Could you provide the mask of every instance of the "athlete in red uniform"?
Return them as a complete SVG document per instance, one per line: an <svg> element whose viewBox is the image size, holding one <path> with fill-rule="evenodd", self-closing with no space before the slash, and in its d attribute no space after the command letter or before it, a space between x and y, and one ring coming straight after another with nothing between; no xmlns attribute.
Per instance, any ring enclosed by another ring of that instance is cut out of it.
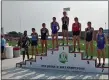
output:
<svg viewBox="0 0 109 80"><path fill-rule="evenodd" d="M78 44L78 49L80 52L80 41L81 29L81 23L78 22L78 18L76 16L74 19L75 23L72 24L72 29L73 35L74 47L74 53L75 51L76 41Z"/></svg>

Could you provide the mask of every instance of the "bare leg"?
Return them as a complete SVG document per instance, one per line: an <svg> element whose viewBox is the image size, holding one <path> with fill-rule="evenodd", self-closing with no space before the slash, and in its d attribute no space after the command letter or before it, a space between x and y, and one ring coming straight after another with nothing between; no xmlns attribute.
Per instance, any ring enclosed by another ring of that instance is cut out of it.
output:
<svg viewBox="0 0 109 80"><path fill-rule="evenodd" d="M27 51L24 52L26 52L28 60L29 60L29 57L28 48L24 49Z"/></svg>
<svg viewBox="0 0 109 80"><path fill-rule="evenodd" d="M77 37L78 49L80 53L80 37L78 35Z"/></svg>
<svg viewBox="0 0 109 80"><path fill-rule="evenodd" d="M93 57L93 41L91 41L90 44L90 49L91 51L90 50L91 54L91 60Z"/></svg>
<svg viewBox="0 0 109 80"><path fill-rule="evenodd" d="M105 49L102 50L103 62L103 67L105 64Z"/></svg>
<svg viewBox="0 0 109 80"><path fill-rule="evenodd" d="M86 55L87 57L85 58L88 58L88 52L89 42L86 41Z"/></svg>
<svg viewBox="0 0 109 80"><path fill-rule="evenodd" d="M54 34L52 34L52 47L54 50Z"/></svg>
<svg viewBox="0 0 109 80"><path fill-rule="evenodd" d="M24 63L25 55L25 51L21 52L23 53L23 61Z"/></svg>
<svg viewBox="0 0 109 80"><path fill-rule="evenodd" d="M34 46L30 47L32 48L32 57L33 59L34 50Z"/></svg>
<svg viewBox="0 0 109 80"><path fill-rule="evenodd" d="M63 38L63 44L64 46L64 42L65 32L66 31L62 30Z"/></svg>
<svg viewBox="0 0 109 80"><path fill-rule="evenodd" d="M101 64L101 53L100 55L101 50L99 49L96 51L98 52L98 56L99 64L97 66L99 67Z"/></svg>
<svg viewBox="0 0 109 80"><path fill-rule="evenodd" d="M38 54L38 50L36 45L36 54Z"/></svg>
<svg viewBox="0 0 109 80"><path fill-rule="evenodd" d="M75 35L73 41L74 39L74 51L75 53L76 41L76 37Z"/></svg>
<svg viewBox="0 0 109 80"><path fill-rule="evenodd" d="M44 43L43 45L43 40L41 40L42 49L42 53L43 53Z"/></svg>
<svg viewBox="0 0 109 80"><path fill-rule="evenodd" d="M56 46L58 49L58 32L56 35Z"/></svg>
<svg viewBox="0 0 109 80"><path fill-rule="evenodd" d="M47 40L45 40L45 44L46 52L47 54Z"/></svg>
<svg viewBox="0 0 109 80"><path fill-rule="evenodd" d="M66 34L67 44L68 46L68 31L66 29Z"/></svg>

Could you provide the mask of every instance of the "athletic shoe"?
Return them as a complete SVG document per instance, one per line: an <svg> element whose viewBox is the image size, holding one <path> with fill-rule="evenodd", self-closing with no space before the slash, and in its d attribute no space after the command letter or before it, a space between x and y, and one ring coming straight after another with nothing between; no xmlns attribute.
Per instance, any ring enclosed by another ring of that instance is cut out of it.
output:
<svg viewBox="0 0 109 80"><path fill-rule="evenodd" d="M102 64L100 63L96 66L98 67Z"/></svg>
<svg viewBox="0 0 109 80"><path fill-rule="evenodd" d="M86 59L88 59L88 55L87 54Z"/></svg>
<svg viewBox="0 0 109 80"><path fill-rule="evenodd" d="M91 59L93 59L93 56L91 56Z"/></svg>
<svg viewBox="0 0 109 80"><path fill-rule="evenodd" d="M80 52L80 48L78 48L79 53Z"/></svg>
<svg viewBox="0 0 109 80"><path fill-rule="evenodd" d="M102 67L104 67L105 63L104 64L103 62Z"/></svg>

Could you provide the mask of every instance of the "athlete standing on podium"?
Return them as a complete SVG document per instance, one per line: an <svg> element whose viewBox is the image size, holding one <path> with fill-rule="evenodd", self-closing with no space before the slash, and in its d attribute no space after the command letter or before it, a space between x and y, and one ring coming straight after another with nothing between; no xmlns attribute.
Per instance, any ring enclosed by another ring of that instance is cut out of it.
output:
<svg viewBox="0 0 109 80"><path fill-rule="evenodd" d="M31 40L31 44L32 48L31 47L32 51L32 55L31 59L33 59L33 54L36 56L37 53L38 55L38 48L37 50L38 40L38 35L36 31L35 32L35 28L32 28L31 38L32 36ZM36 53L35 55L34 52L34 48L36 49Z"/></svg>
<svg viewBox="0 0 109 80"><path fill-rule="evenodd" d="M63 40L63 46L64 44L64 38L66 35L67 43L68 46L68 31L69 21L69 17L68 17L66 12L63 12L63 17L61 18L62 22L62 28Z"/></svg>
<svg viewBox="0 0 109 80"><path fill-rule="evenodd" d="M88 58L88 49L90 45L91 58L92 60L93 56L93 43L94 33L94 29L91 25L91 22L88 22L87 25L89 27L85 28L85 39L86 43L85 41L86 45L86 53L87 57L85 58Z"/></svg>
<svg viewBox="0 0 109 80"><path fill-rule="evenodd" d="M56 22L56 17L53 17L53 22L51 22L51 26L52 34L52 40L53 50L54 48L54 37L56 37L56 48L58 48L58 32L60 28L58 22ZM57 29L57 27L58 27L58 28Z"/></svg>
<svg viewBox="0 0 109 80"><path fill-rule="evenodd" d="M76 42L78 43L78 49L80 53L80 42L81 30L81 22L80 24L77 17L74 18L75 23L72 24L72 29L73 35L74 47L74 51L72 52L75 52Z"/></svg>
<svg viewBox="0 0 109 80"><path fill-rule="evenodd" d="M40 31L41 35L41 40L42 50L42 54L44 54L44 46L45 44L46 51L47 53L47 38L49 34L49 30L46 28L46 24L44 23L42 23L42 27Z"/></svg>
<svg viewBox="0 0 109 80"><path fill-rule="evenodd" d="M106 40L107 40L105 34L103 32L103 28L99 28L98 34L96 36L97 48L98 56L99 64L97 66L99 67L101 64L101 54L103 57L103 62L102 66L106 65L105 64L105 54Z"/></svg>

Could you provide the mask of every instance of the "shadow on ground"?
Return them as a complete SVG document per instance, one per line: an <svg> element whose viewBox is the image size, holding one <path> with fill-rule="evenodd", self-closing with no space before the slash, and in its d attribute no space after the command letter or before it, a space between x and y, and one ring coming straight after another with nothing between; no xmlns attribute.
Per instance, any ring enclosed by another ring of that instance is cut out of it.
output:
<svg viewBox="0 0 109 80"><path fill-rule="evenodd" d="M52 70L38 69L32 69L22 68L18 68L12 67L14 68L6 69L2 70L2 79L100 79L100 76L104 75L102 74L89 73L77 72L64 71L56 70Z"/></svg>

